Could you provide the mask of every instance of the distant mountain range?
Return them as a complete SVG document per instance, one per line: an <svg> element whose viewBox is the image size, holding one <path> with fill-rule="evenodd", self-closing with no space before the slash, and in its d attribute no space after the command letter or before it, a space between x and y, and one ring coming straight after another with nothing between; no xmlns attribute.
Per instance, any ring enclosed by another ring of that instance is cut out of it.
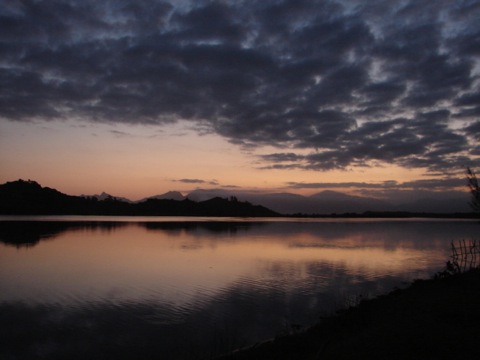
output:
<svg viewBox="0 0 480 360"><path fill-rule="evenodd" d="M264 206L276 212L283 214L318 214L322 215L329 214L362 213L369 211L374 212L410 212L433 213L457 213L470 212L469 202L470 196L469 192L427 193L415 196L410 196L411 200L390 201L367 197L353 196L338 192L327 190L308 196L304 196L291 193L268 193L264 194L235 191L230 191L222 189L197 189L185 195L177 191L170 191L166 193L145 198L139 201L140 202L150 199L167 199L180 201L187 199L195 201L204 201L215 197L228 198L235 196L241 201L246 201ZM116 197L106 194L110 197L129 202L133 201L124 198ZM100 195L95 195L99 200L105 198L105 192Z"/></svg>
<svg viewBox="0 0 480 360"><path fill-rule="evenodd" d="M318 215L353 213L361 214L368 211L373 212L406 212L429 213L467 213L472 211L468 204L471 196L468 192L451 192L440 194L426 193L401 200L391 201L368 197L353 196L338 192L326 190L309 196L305 196L289 193L269 193L265 194L230 191L222 189L214 190L197 189L184 196L178 192L169 192L152 198L181 200L186 198L196 201L204 201L216 197L228 198L235 195L239 200L262 205L281 214L320 214Z"/></svg>
<svg viewBox="0 0 480 360"><path fill-rule="evenodd" d="M392 201L368 197L353 196L333 191L326 190L309 196L305 196L288 193L280 193L261 195L238 195L239 199L256 203L261 204L278 212L283 213L326 214L361 213L369 211L374 212L410 212L433 213L446 213L471 212L468 202L470 198L468 193L451 193L432 198L433 194L426 194L422 197L411 200Z"/></svg>
<svg viewBox="0 0 480 360"><path fill-rule="evenodd" d="M200 202L196 202L189 199L177 200L157 198L151 198L135 203L123 200L104 193L96 196L73 196L64 194L54 189L43 187L34 181L19 180L0 185L0 214L49 215L130 215L163 216L220 216L263 217L278 216L279 214L265 207L239 201L234 196L228 199L217 197Z"/></svg>
<svg viewBox="0 0 480 360"><path fill-rule="evenodd" d="M305 196L289 193L273 193L265 194L236 191L229 191L222 189L197 189L185 195L177 191L151 196L135 202L125 198L113 196L104 192L98 195L69 196L49 187L42 187L34 181L19 180L0 185L0 214L31 213L56 213L143 215L187 215L210 216L275 216L280 214L299 215L323 215L352 213L361 214L367 212L405 212L438 214L465 213L471 212L468 192L430 193L409 201L390 201L367 197L353 196L333 191L323 191L310 196Z"/></svg>
<svg viewBox="0 0 480 360"><path fill-rule="evenodd" d="M113 196L107 193L103 192L101 194L89 195L80 195L81 197L86 198L95 198L100 201L109 200L114 200L121 201L129 203L134 203L131 200L123 197L119 197Z"/></svg>

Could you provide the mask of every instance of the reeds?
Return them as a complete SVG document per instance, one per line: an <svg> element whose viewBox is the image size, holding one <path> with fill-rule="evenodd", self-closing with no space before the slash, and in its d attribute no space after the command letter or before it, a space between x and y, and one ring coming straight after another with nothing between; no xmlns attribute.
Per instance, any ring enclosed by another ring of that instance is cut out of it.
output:
<svg viewBox="0 0 480 360"><path fill-rule="evenodd" d="M454 273L462 273L480 267L480 242L476 240L467 240L469 241L463 239L456 242L454 241L451 242L451 252L452 250L451 260L450 264Z"/></svg>

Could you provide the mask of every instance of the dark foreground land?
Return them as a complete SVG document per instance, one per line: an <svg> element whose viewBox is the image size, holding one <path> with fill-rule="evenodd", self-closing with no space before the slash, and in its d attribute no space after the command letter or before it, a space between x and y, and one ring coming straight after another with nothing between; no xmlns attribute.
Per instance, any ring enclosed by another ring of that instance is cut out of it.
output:
<svg viewBox="0 0 480 360"><path fill-rule="evenodd" d="M480 269L430 280L418 280L406 289L398 290L371 300L363 300L359 305L322 320L318 325L304 332L275 339L219 358L219 360L262 359L444 359L480 359Z"/></svg>

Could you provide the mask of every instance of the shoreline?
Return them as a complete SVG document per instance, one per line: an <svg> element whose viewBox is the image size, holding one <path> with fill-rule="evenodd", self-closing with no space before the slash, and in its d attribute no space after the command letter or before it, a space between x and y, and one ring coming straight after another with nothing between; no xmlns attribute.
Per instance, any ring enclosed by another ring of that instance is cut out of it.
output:
<svg viewBox="0 0 480 360"><path fill-rule="evenodd" d="M464 273L437 277L426 280L416 280L407 287L367 300L363 300L357 305L323 318L315 325L306 330L290 335L283 336L220 356L215 360L271 359L408 359L475 359L480 358L480 347L478 343L480 332L480 269L475 269Z"/></svg>

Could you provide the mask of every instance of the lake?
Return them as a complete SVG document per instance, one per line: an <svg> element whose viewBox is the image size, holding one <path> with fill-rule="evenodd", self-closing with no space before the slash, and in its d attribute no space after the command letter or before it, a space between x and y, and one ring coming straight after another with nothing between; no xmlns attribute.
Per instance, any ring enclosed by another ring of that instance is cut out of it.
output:
<svg viewBox="0 0 480 360"><path fill-rule="evenodd" d="M261 341L297 331L318 321L320 317L356 303L361 299L388 292L417 278L427 278L443 268L450 255L450 241L474 238L480 226L477 221L428 219L297 219L285 218L263 219L213 218L44 216L40 217L0 217L0 358L79 359L194 359L207 358Z"/></svg>

